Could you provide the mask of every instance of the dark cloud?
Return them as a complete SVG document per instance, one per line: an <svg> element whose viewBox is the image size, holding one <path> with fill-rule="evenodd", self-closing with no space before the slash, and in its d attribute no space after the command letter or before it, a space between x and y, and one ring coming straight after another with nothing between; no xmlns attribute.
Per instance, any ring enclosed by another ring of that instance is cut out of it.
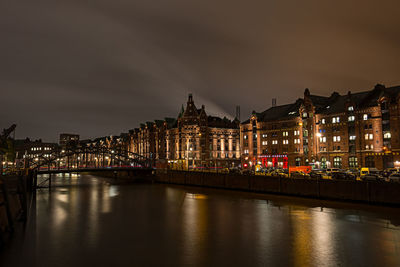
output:
<svg viewBox="0 0 400 267"><path fill-rule="evenodd" d="M14 122L18 124L17 137L33 136L55 141L59 132L76 132L88 137L118 133L136 127L140 122L176 115L189 92L193 93L197 104L205 104L208 112L222 116L233 116L235 105L241 105L243 119L253 110L262 110L270 106L272 96L281 104L292 101L301 96L306 86L315 94L330 94L333 89L340 92L367 90L379 82L388 85L400 84L400 25L397 14L400 7L399 1L309 1L263 1L259 0L241 1L224 0L210 1L160 1L128 0L100 1L57 0L19 1L3 0L0 4L0 86L2 94L0 100L0 126L5 127Z"/></svg>

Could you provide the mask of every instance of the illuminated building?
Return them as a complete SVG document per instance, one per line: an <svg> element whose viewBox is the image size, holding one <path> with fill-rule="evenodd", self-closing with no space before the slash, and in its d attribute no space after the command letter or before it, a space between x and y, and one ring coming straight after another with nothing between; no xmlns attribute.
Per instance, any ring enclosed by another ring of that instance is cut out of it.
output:
<svg viewBox="0 0 400 267"><path fill-rule="evenodd" d="M312 165L318 168L327 168L331 167L342 168L375 167L380 169L392 167L400 167L400 122L399 118L400 110L400 86L387 88L382 85L376 85L373 90L341 95L335 92L329 97L313 95L306 89L303 97L291 104L272 107L260 113L254 112L250 119L242 123L240 129L242 162L249 165L260 164L272 167L281 167L307 165Z"/></svg>
<svg viewBox="0 0 400 267"><path fill-rule="evenodd" d="M165 161L171 167L180 169L210 167L230 167L237 166L240 162L239 121L207 115L203 104L202 109L197 109L194 103L192 95L189 95L188 101L186 107L182 109L177 118L167 118L162 121L158 120L141 125L141 127L130 131L131 137L131 151L138 154L154 159L158 162Z"/></svg>

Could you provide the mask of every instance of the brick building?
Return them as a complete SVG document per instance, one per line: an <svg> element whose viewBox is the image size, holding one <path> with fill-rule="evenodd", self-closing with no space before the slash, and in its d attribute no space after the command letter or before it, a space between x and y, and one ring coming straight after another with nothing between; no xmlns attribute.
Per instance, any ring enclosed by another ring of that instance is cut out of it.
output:
<svg viewBox="0 0 400 267"><path fill-rule="evenodd" d="M313 165L318 168L325 168L334 167L343 168L376 167L380 169L391 167L400 167L400 123L399 119L400 111L400 86L387 88L382 85L377 85L372 90L352 94L342 95L335 92L329 97L312 95L307 88L303 97L291 104L272 107L260 113L254 112L250 119L242 123L240 127L240 139L242 158L242 162L250 166L257 164L274 167L282 167L306 165Z"/></svg>
<svg viewBox="0 0 400 267"><path fill-rule="evenodd" d="M148 122L140 127L130 131L131 137L131 143L130 150L135 153L151 158L157 161L167 161L171 167L182 169L209 167L228 167L237 166L240 162L239 121L216 117L207 115L203 104L202 109L197 109L194 103L192 95L189 95L188 101L186 107L182 109L177 118L167 118L164 120L157 120L154 122Z"/></svg>

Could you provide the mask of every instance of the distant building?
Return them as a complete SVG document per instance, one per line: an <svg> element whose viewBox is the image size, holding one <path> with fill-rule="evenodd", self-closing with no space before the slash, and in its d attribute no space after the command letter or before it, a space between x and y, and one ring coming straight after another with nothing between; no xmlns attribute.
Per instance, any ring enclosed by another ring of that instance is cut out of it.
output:
<svg viewBox="0 0 400 267"><path fill-rule="evenodd" d="M44 142L43 143L41 139L32 141L28 138L20 140L15 140L16 162L18 166L27 166L24 162L32 162L36 161L37 162L41 161L41 162L45 160L45 158L50 157L52 153L55 153L59 147L57 143Z"/></svg>
<svg viewBox="0 0 400 267"><path fill-rule="evenodd" d="M312 95L307 88L304 93L304 97L291 104L274 106L260 113L254 112L250 119L242 123L240 129L241 157L243 163L251 166L257 164L265 166L287 168L288 166L313 165L317 168L342 168L375 167L381 169L391 167L400 167L400 86L387 88L382 85L376 85L373 90L344 95L335 92L329 97Z"/></svg>
<svg viewBox="0 0 400 267"><path fill-rule="evenodd" d="M73 134L63 133L59 135L59 142L60 146L64 147L72 145L76 145L80 142L79 141L80 136L77 134Z"/></svg>

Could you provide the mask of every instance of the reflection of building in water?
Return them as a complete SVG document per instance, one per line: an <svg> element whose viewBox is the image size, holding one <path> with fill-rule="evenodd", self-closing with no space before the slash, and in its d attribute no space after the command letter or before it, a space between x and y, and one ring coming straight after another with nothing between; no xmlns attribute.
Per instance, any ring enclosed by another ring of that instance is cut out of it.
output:
<svg viewBox="0 0 400 267"><path fill-rule="evenodd" d="M182 225L184 242L183 247L184 251L182 256L183 258L183 265L190 265L194 263L200 265L204 265L204 259L206 259L206 255L207 239L209 234L208 223L208 202L204 200L204 195L196 194L187 194L184 201L183 206L183 220ZM202 196L200 198L192 197L196 195Z"/></svg>
<svg viewBox="0 0 400 267"><path fill-rule="evenodd" d="M308 210L290 210L292 223L294 243L293 248L293 260L294 266L312 266L312 231L311 218Z"/></svg>

